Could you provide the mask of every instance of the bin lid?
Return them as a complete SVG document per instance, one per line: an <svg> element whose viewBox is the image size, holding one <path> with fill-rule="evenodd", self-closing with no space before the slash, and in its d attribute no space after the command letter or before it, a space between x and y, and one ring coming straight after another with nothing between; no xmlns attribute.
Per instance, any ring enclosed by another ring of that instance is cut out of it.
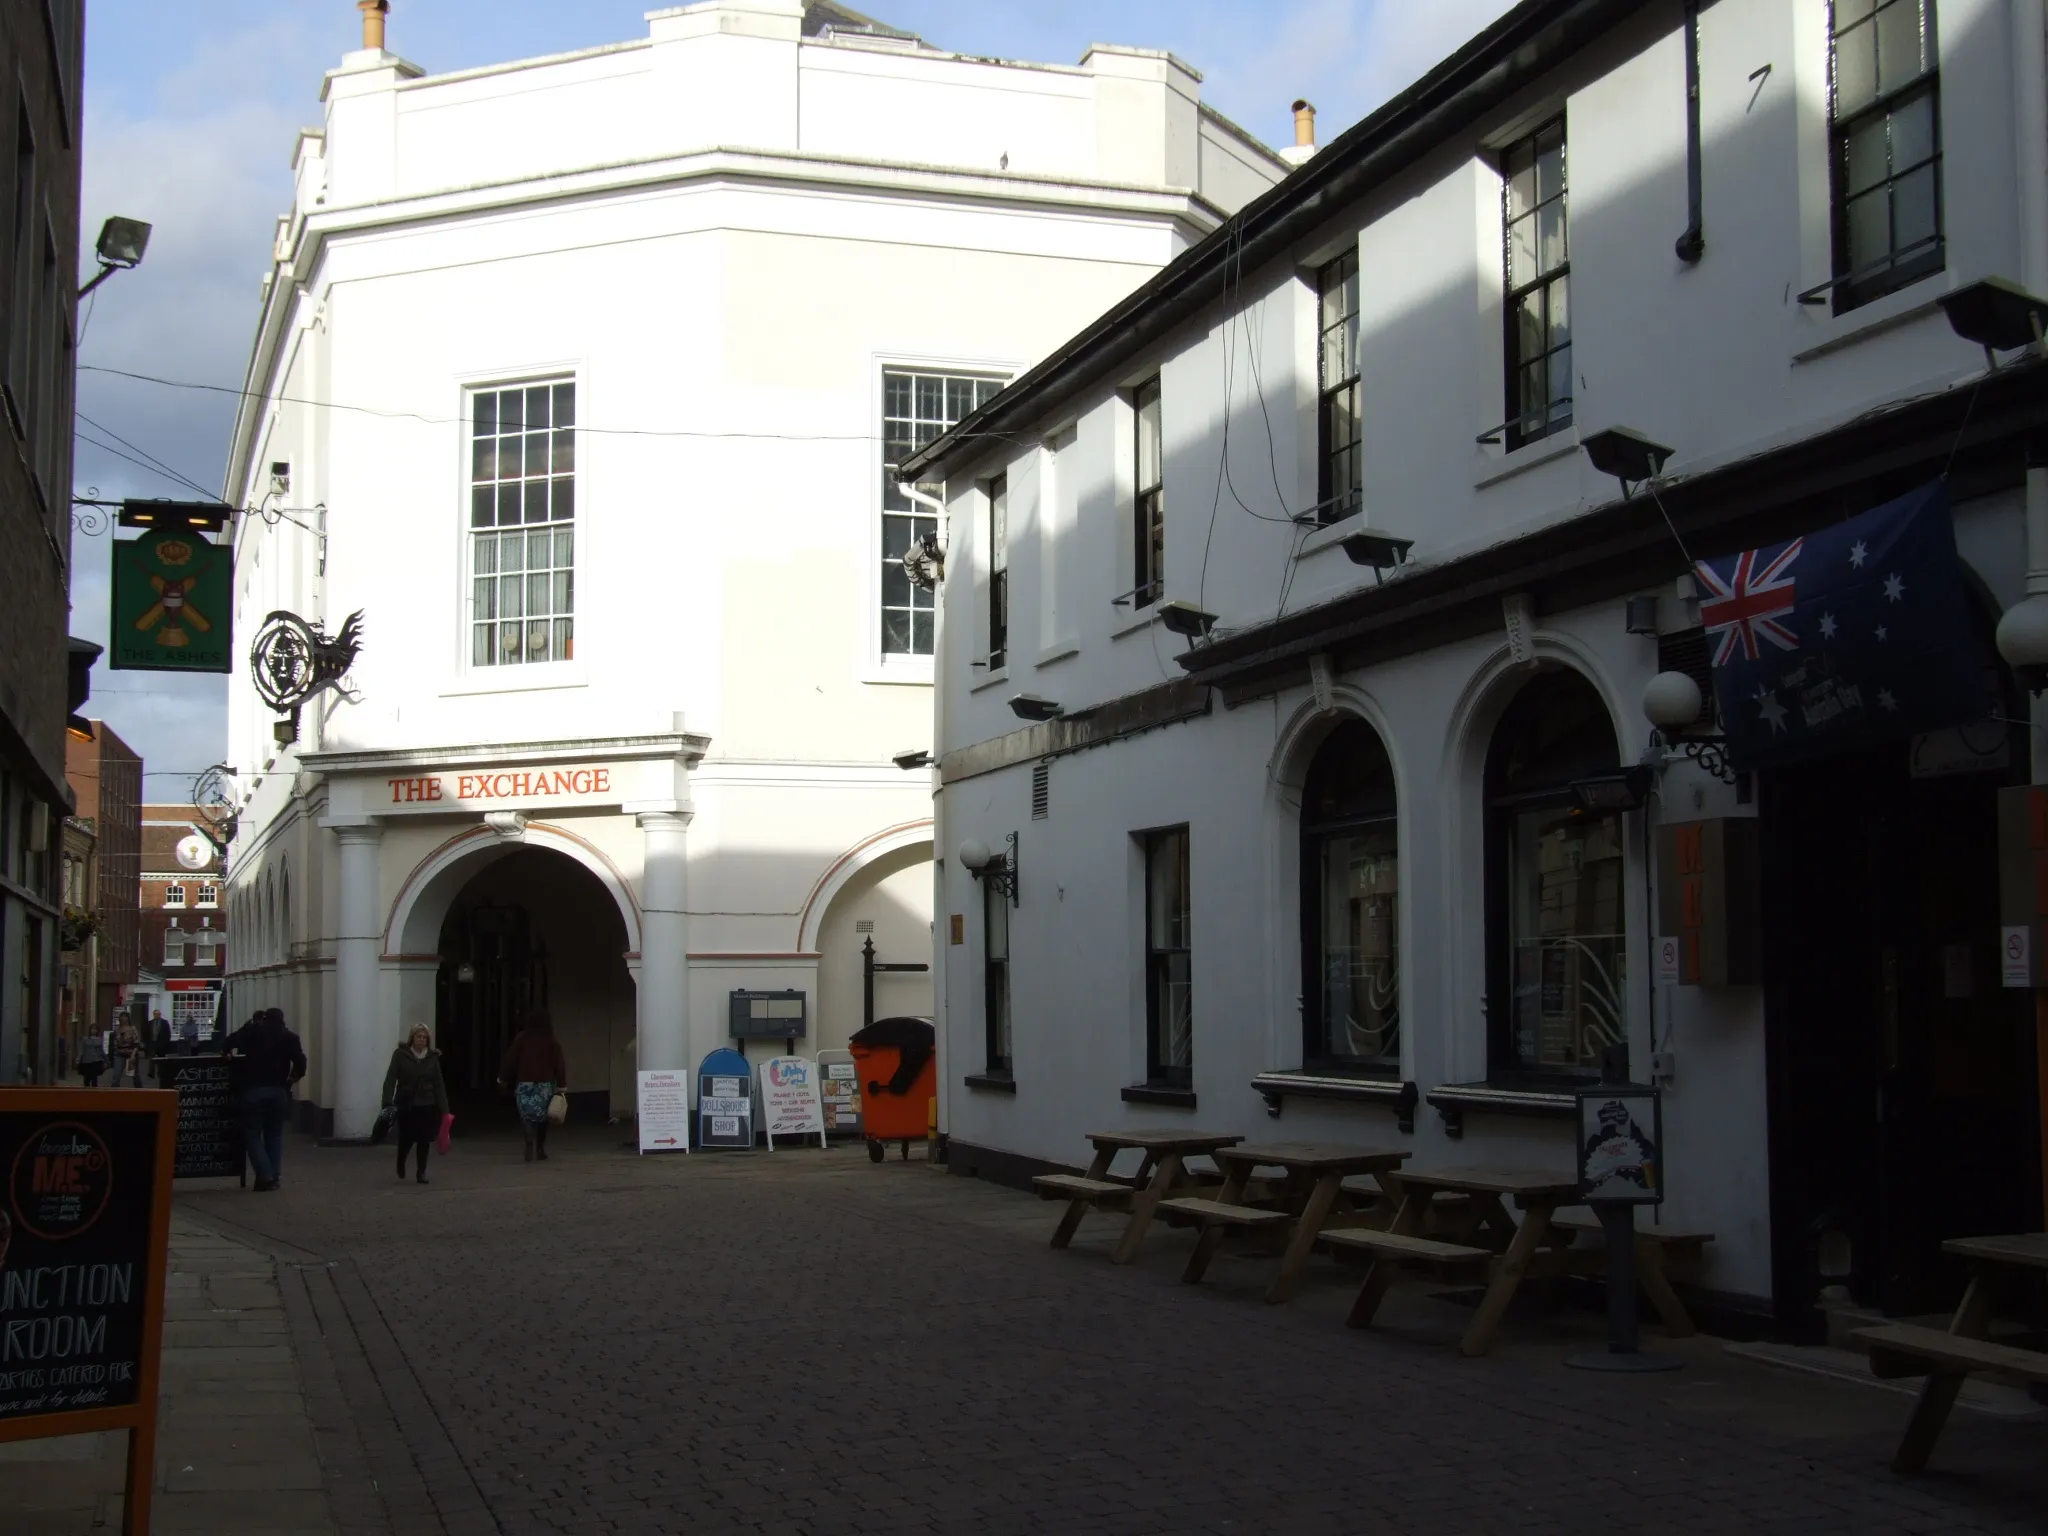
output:
<svg viewBox="0 0 2048 1536"><path fill-rule="evenodd" d="M932 1019L913 1016L895 1016L878 1020L850 1036L849 1046L912 1048L921 1046L929 1050L935 1044L935 1027Z"/></svg>

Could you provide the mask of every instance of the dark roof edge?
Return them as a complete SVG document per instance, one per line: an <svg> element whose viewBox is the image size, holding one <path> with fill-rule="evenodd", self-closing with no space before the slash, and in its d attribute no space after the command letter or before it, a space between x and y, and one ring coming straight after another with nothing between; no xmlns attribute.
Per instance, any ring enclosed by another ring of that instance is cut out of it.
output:
<svg viewBox="0 0 2048 1536"><path fill-rule="evenodd" d="M1048 401L1085 388L1101 374L1146 349L1224 291L1230 280L1286 251L1339 212L1645 6L1646 0L1524 0L1436 67L1342 134L1298 170L1252 202L1069 340L983 407L902 465L905 478L932 480L975 450L983 436L1011 436L1027 428Z"/></svg>

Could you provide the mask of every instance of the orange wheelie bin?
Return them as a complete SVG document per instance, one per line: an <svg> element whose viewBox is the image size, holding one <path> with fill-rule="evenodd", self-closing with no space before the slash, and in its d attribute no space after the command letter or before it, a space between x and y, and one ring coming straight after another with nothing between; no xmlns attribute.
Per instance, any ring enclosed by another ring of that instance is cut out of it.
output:
<svg viewBox="0 0 2048 1536"><path fill-rule="evenodd" d="M878 1163L884 1159L886 1141L900 1141L905 1161L911 1139L926 1139L934 1124L937 1083L934 1023L927 1018L900 1016L878 1020L854 1034L847 1045L857 1064L862 1110L862 1128L871 1160Z"/></svg>

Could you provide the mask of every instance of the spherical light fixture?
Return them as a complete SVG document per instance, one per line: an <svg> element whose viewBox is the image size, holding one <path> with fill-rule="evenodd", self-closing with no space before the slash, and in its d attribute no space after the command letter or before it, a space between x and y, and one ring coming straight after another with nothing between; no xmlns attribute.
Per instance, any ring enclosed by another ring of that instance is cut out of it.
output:
<svg viewBox="0 0 2048 1536"><path fill-rule="evenodd" d="M2048 686L2048 596L2036 594L2024 598L2003 614L1996 628L1995 641L1999 653L2012 668L2021 685L2032 692Z"/></svg>
<svg viewBox="0 0 2048 1536"><path fill-rule="evenodd" d="M1644 715L1661 731L1678 730L1695 723L1702 713L1704 702L1701 689L1695 679L1682 671L1668 670L1656 674L1645 687L1642 703Z"/></svg>
<svg viewBox="0 0 2048 1536"><path fill-rule="evenodd" d="M958 858L963 867L972 872L978 872L987 867L992 856L991 851L987 844L977 839L970 838L965 840L959 845Z"/></svg>
<svg viewBox="0 0 2048 1536"><path fill-rule="evenodd" d="M174 849L175 858L182 868L192 871L202 870L213 861L214 851L210 843L195 832L179 840Z"/></svg>

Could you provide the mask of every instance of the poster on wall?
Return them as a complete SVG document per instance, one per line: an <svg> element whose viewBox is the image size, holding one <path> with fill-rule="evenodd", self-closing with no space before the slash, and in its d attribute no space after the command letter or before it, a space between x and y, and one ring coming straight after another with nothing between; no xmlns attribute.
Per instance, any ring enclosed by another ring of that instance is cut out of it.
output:
<svg viewBox="0 0 2048 1536"><path fill-rule="evenodd" d="M689 1125L690 1111L689 1075L682 1071L639 1071L637 1075L636 1111L638 1150L641 1154L652 1152L690 1151Z"/></svg>
<svg viewBox="0 0 2048 1536"><path fill-rule="evenodd" d="M829 1133L859 1135L862 1130L861 1107L857 1067L848 1050L821 1050L818 1055L822 1109L825 1130Z"/></svg>
<svg viewBox="0 0 2048 1536"><path fill-rule="evenodd" d="M778 1135L786 1139L803 1138L815 1134L821 1148L827 1145L818 1065L802 1056L780 1056L761 1063L758 1078L764 1125L769 1148L773 1150Z"/></svg>
<svg viewBox="0 0 2048 1536"><path fill-rule="evenodd" d="M752 1148L755 1142L751 1068L745 1057L733 1049L722 1048L711 1051L701 1062L697 1075L697 1123L696 1146L701 1149L724 1148Z"/></svg>

